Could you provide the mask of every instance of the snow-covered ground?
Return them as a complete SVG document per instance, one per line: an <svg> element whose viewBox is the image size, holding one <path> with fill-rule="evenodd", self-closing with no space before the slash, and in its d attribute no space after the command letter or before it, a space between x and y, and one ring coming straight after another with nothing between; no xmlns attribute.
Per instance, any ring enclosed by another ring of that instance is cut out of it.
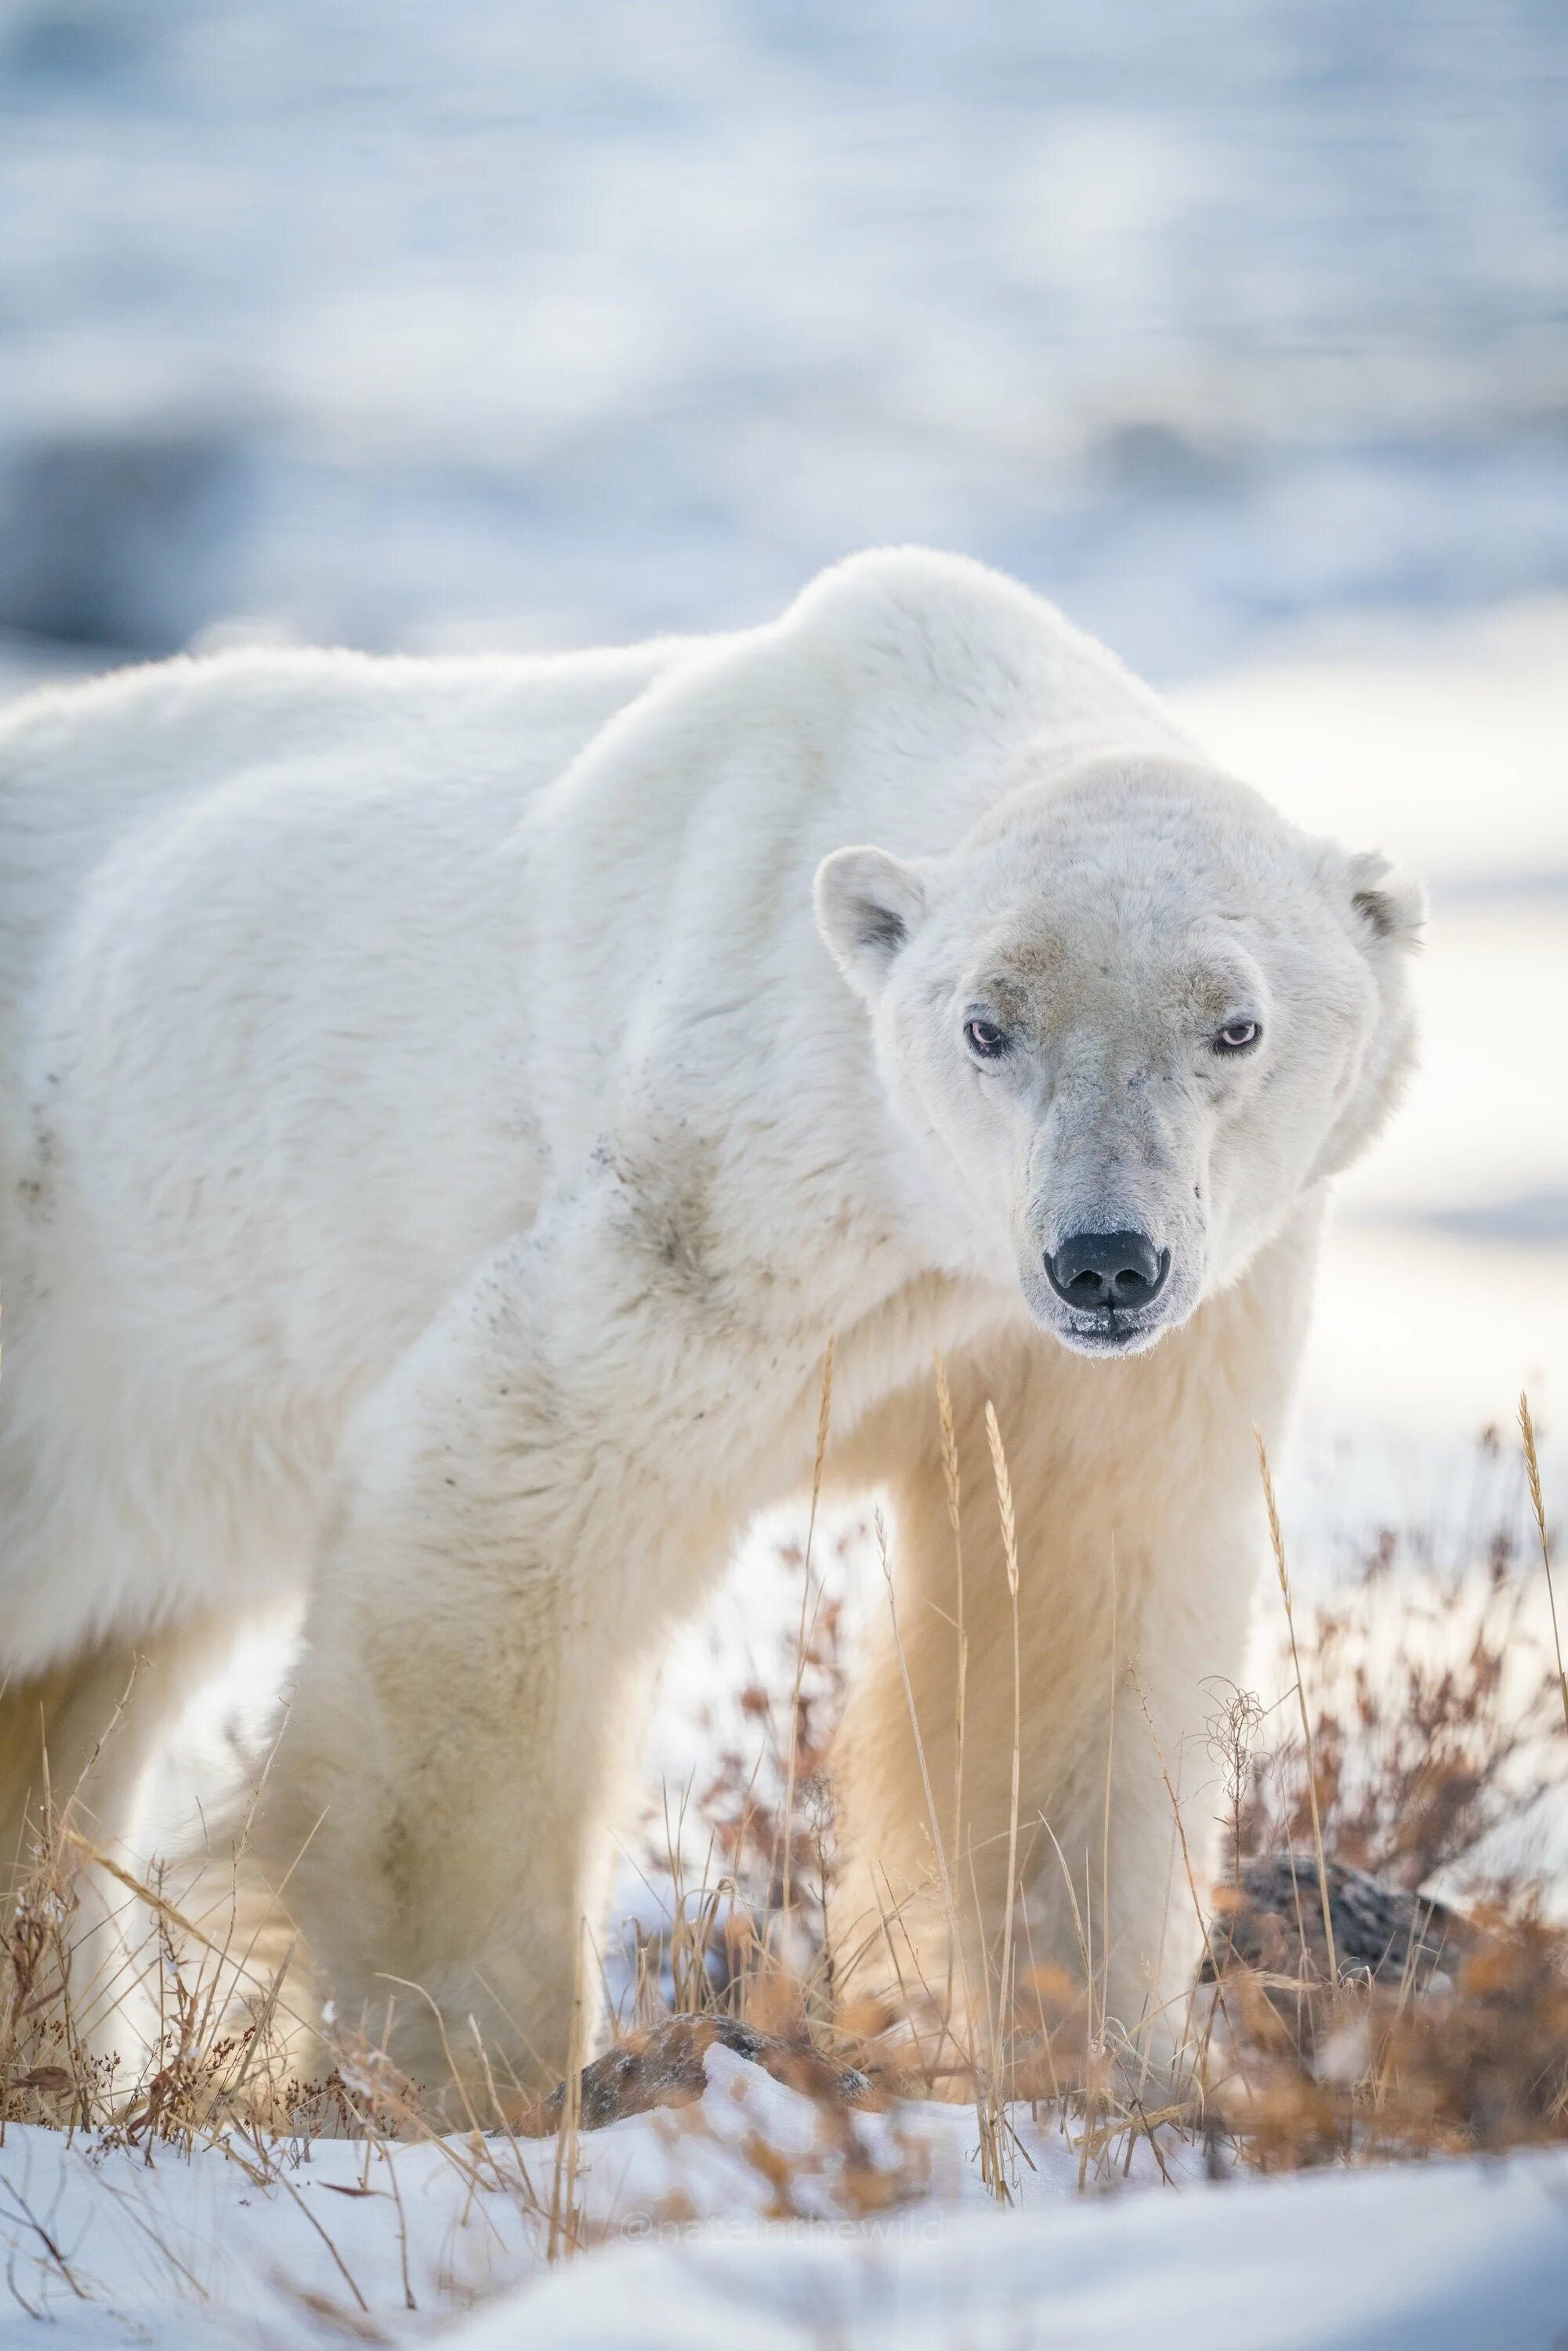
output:
<svg viewBox="0 0 1568 2351"><path fill-rule="evenodd" d="M698 2105L624 2119L582 2139L569 2202L576 2234L596 2250L549 2262L549 2211L563 2205L551 2143L463 2139L376 2148L329 2140L256 2173L255 2149L100 2153L54 2132L12 2127L0 2152L0 2230L12 2314L0 2306L0 2345L48 2341L65 2351L152 2344L160 2351L265 2351L350 2339L438 2340L467 2351L956 2351L980 2342L1063 2351L1151 2339L1177 2351L1554 2351L1568 2305L1568 2158L1559 2153L1268 2182L1202 2181L1196 2155L1173 2144L1082 2167L1080 2149L1017 2112L1020 2146L1016 2207L998 2213L977 2177L972 2114L927 2104L856 2119L851 2189L841 2148L809 2102L744 2061L715 2048ZM789 2168L792 2209L780 2216L776 2181Z"/></svg>
<svg viewBox="0 0 1568 2351"><path fill-rule="evenodd" d="M1567 2167L1553 2156L1355 2175L1333 2175L1088 2206L1080 2202L873 2232L869 2246L778 2231L695 2250L664 2246L612 2254L585 2277L558 2274L534 2293L508 2300L453 2335L453 2351L729 2351L737 2341L760 2351L963 2351L1001 2343L1013 2351L1109 2351L1109 2346L1158 2345L1161 2351L1558 2351L1568 2297Z"/></svg>
<svg viewBox="0 0 1568 2351"><path fill-rule="evenodd" d="M264 2151L239 2137L225 2147L105 2152L40 2128L12 2127L0 2149L0 2240L11 2257L10 2287L16 2303L63 2325L62 2341L127 2340L187 2346L214 2341L265 2345L308 2320L308 2297L324 2297L340 2322L358 2309L418 2332L510 2285L538 2282L550 2259L552 2210L570 2220L557 2235L591 2247L653 2242L665 2249L764 2241L764 2223L784 2213L796 2238L873 2245L903 2238L938 2241L967 2216L996 2212L976 2166L973 2109L912 2101L888 2115L855 2114L848 2147L810 2100L718 2046L706 2053L707 2088L698 2103L625 2118L580 2138L569 2188L554 2140L463 2137L378 2148L338 2139ZM1046 2210L1086 2188L1096 2194L1197 2186L1202 2158L1166 2128L1157 2156L1145 2137L1094 2158L1018 2110L1019 2210Z"/></svg>

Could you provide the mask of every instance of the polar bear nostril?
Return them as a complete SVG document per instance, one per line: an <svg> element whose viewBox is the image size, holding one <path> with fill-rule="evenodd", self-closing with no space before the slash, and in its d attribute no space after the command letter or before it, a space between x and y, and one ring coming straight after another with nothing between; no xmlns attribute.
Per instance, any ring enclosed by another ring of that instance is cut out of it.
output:
<svg viewBox="0 0 1568 2351"><path fill-rule="evenodd" d="M1163 1288L1170 1269L1170 1250L1159 1250L1146 1235L1124 1229L1113 1233L1082 1233L1070 1237L1055 1253L1045 1252L1044 1266L1054 1292L1066 1303L1087 1311L1134 1311L1152 1303Z"/></svg>

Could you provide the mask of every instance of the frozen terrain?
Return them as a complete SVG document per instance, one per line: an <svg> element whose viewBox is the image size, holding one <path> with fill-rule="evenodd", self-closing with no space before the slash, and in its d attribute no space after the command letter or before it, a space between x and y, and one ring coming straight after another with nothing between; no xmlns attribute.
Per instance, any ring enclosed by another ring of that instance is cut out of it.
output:
<svg viewBox="0 0 1568 2351"><path fill-rule="evenodd" d="M1070 2351L1149 2339L1176 2351L1555 2351L1568 2299L1568 2160L1559 2153L1241 2184L1200 2184L1192 2155L1140 2145L1126 2179L1091 2163L1082 2198L1078 2149L1018 2117L1024 2155L1017 2210L1002 2215L988 2200L972 2167L973 2116L961 2108L913 2105L897 2119L858 2117L857 2195L843 2195L841 2163L808 2101L719 2049L700 2105L621 2121L583 2140L572 2210L594 2253L547 2261L555 2158L548 2143L469 2140L373 2149L329 2140L260 2181L253 2150L98 2154L55 2133L12 2126L0 2151L0 2224L13 2315L0 2312L0 2345L47 2342L68 2351L154 2344L159 2351L265 2351L349 2340L439 2341L461 2351L955 2351L979 2342ZM807 2168L820 2150L821 2165L779 2212L775 2158Z"/></svg>

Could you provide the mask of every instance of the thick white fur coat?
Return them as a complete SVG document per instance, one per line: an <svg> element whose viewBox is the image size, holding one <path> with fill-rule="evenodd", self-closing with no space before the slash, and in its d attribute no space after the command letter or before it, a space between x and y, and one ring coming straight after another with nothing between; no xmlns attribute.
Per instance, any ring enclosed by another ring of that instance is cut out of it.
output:
<svg viewBox="0 0 1568 2351"><path fill-rule="evenodd" d="M1409 1055L1401 964L1415 909L1377 864L1303 839L1204 762L1120 664L1026 590L958 559L903 551L826 573L777 624L729 638L538 662L427 663L285 653L176 663L26 701L0 726L0 1648L16 1692L145 1650L206 1663L214 1638L308 1590L308 1643L260 1830L328 1978L342 2015L402 1977L525 2061L563 2054L580 1922L601 1899L605 1817L664 1630L698 1601L749 1516L809 1475L823 1344L836 1337L833 1474L892 1489L904 1637L936 1785L953 1788L954 1562L928 1372L934 1348L949 1354L964 1436L969 1737L964 1805L942 1822L994 1919L1005 1899L1011 1638L978 1413L994 1397L1016 1484L1023 1563L1025 1875L1040 1946L1071 1963L1072 1877L1123 2023L1169 2011L1192 1967L1187 1897L1167 1904L1173 1843L1160 1767L1190 1772L1207 1677L1238 1670L1259 1539L1252 1429L1279 1429L1301 1341L1324 1182L1375 1130ZM875 1659L845 1762L856 1864L844 1916L888 1888L916 1915L933 1857L901 1680ZM1080 1311L1043 1270L1076 1235L1112 1225L1150 1234L1169 1272L1161 1301L1127 1317ZM149 1673L98 1800L105 1834L132 1834L137 1781L182 1677ZM444 2062L429 2012L406 1998L398 2030L405 2062L434 2076ZM1212 1042L1260 1023L1249 1063Z"/></svg>

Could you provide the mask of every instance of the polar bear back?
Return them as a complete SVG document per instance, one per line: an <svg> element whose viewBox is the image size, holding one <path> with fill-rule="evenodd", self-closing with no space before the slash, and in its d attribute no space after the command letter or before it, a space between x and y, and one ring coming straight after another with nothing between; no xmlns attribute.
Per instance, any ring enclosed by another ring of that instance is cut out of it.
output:
<svg viewBox="0 0 1568 2351"><path fill-rule="evenodd" d="M898 550L855 559L818 581L780 621L742 636L533 663L377 661L343 653L253 653L165 665L26 703L0 729L0 1085L11 1171L30 1200L35 1272L129 1351L214 1381L257 1364L286 1384L347 1395L388 1357L486 1246L530 1223L549 1173L579 1166L606 1127L696 1109L716 1147L746 1121L799 1156L798 1122L852 1142L853 1102L813 1107L823 1081L843 1088L829 1040L852 1016L813 926L810 878L827 850L873 835L916 854L947 849L997 795L1030 744L1064 761L1093 745L1177 742L1155 696L1029 591L958 559Z"/></svg>
<svg viewBox="0 0 1568 2351"><path fill-rule="evenodd" d="M0 1264L16 1301L22 1271L99 1301L116 1288L119 1328L142 1337L165 1323L182 1286L204 1303L206 1346L240 1362L284 1294L298 1328L272 1333L285 1350L317 1348L324 1317L353 1329L345 1303L394 1249L403 1251L411 1296L453 1277L475 1247L461 1155L441 1183L407 1163L410 1134L451 1134L485 1091L490 1033L475 954L485 881L529 799L618 709L683 657L672 640L623 651L538 660L414 660L300 651L257 651L168 663L26 698L0 726L0 1176L34 1213L0 1232ZM333 1164L334 1227L309 1174ZM493 1213L527 1219L526 1182ZM235 1249L248 1259L243 1311Z"/></svg>
<svg viewBox="0 0 1568 2351"><path fill-rule="evenodd" d="M457 772L503 778L522 794L555 772L608 716L684 655L688 642L672 638L632 648L542 658L428 659L372 656L342 650L252 649L130 668L82 685L43 687L0 716L0 1022L26 992L42 941L77 904L91 872L117 841L251 770L339 755L368 766L391 754L406 764L423 755L432 789Z"/></svg>

